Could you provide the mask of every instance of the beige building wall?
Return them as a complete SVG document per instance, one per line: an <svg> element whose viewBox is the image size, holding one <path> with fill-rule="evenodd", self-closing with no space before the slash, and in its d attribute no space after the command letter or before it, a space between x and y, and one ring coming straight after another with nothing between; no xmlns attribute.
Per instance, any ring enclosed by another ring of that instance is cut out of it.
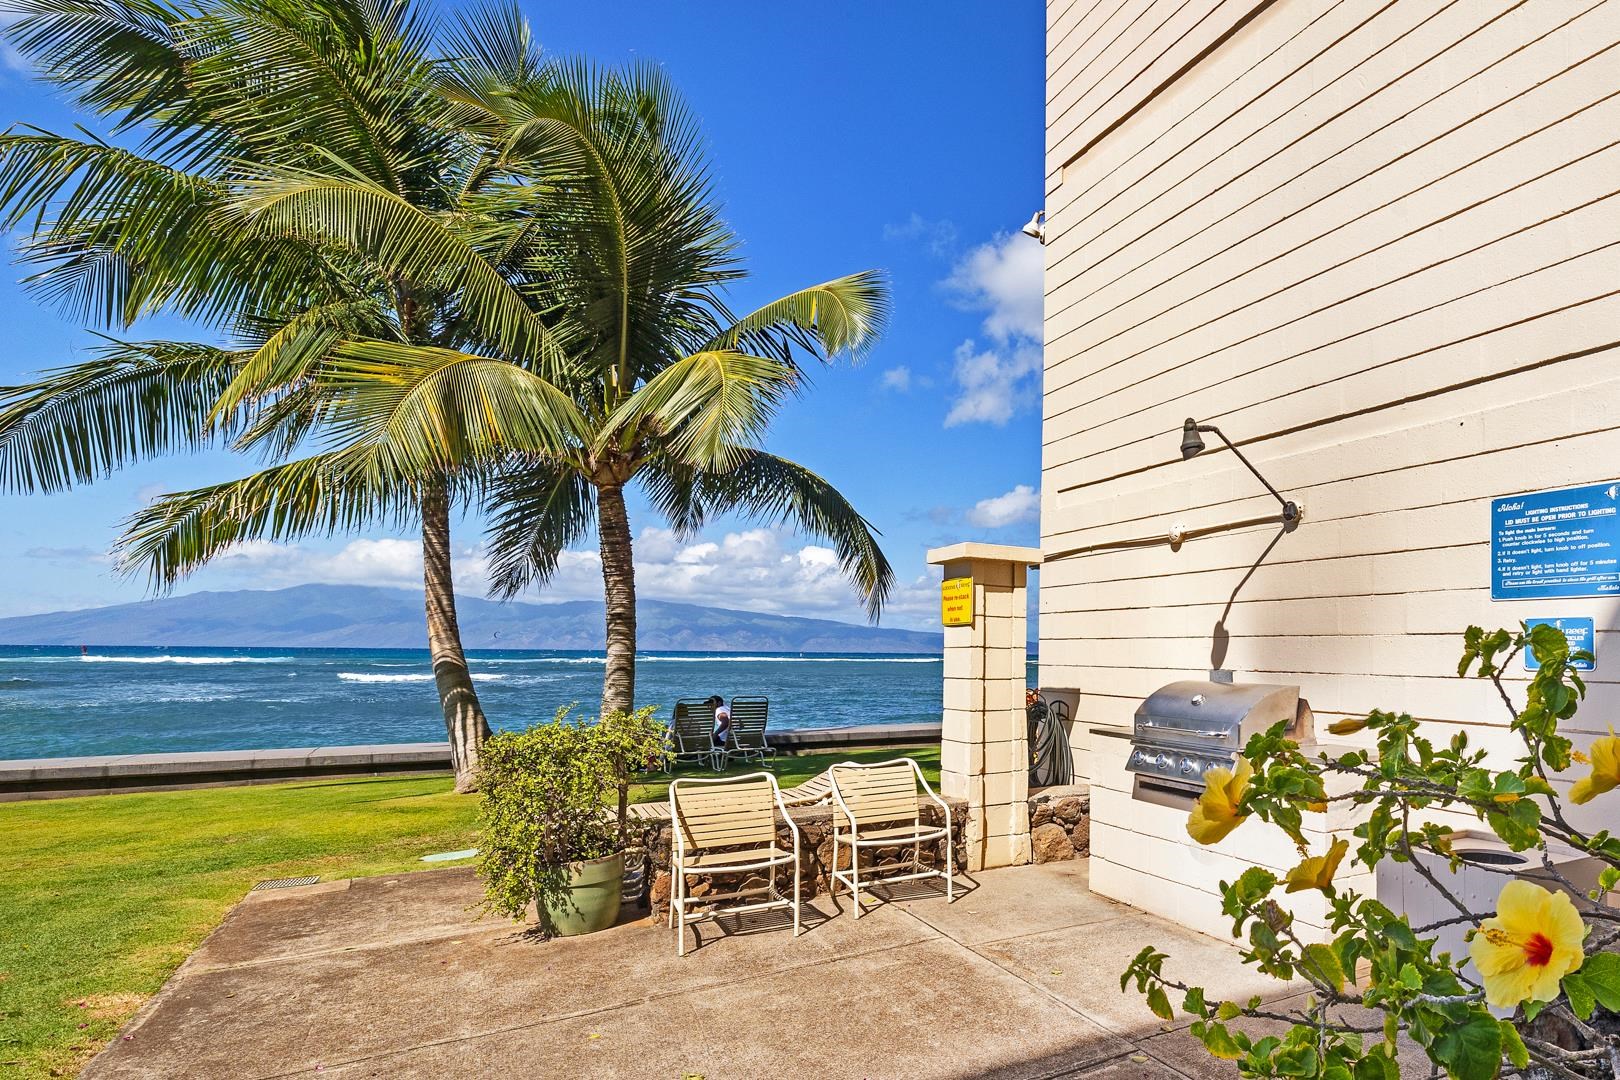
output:
<svg viewBox="0 0 1620 1080"><path fill-rule="evenodd" d="M1593 616L1598 628L1598 665L1576 737L1581 744L1620 717L1620 652L1615 599L1491 602L1489 531L1492 496L1620 478L1620 0L1330 2L1326 0L1056 0L1048 6L1047 213L1042 543L1044 554L1274 514L1277 504L1212 436L1208 453L1184 463L1177 450L1184 417L1220 425L1277 487L1307 508L1302 526L1279 539L1276 525L1230 529L1182 543L1113 548L1047 562L1041 571L1041 685L1077 688L1080 723L1128 724L1139 700L1164 683L1228 667L1242 680L1299 684L1321 725L1377 707L1412 712L1442 738L1460 725L1499 745L1504 712L1487 685L1454 677L1462 628L1538 617Z"/></svg>

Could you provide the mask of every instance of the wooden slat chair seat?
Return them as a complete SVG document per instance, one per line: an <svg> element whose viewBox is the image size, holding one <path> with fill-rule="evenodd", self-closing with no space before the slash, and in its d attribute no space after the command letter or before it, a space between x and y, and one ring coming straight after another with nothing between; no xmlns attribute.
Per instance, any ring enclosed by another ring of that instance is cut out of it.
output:
<svg viewBox="0 0 1620 1080"><path fill-rule="evenodd" d="M764 697L734 697L731 702L730 710L731 718L729 755L745 759L754 758L762 761L767 756L773 756L777 753L766 741L769 701Z"/></svg>
<svg viewBox="0 0 1620 1080"><path fill-rule="evenodd" d="M954 864L950 807L932 791L915 759L905 758L870 764L842 762L827 770L832 787L833 808L830 894L835 895L841 883L852 893L856 920L863 914L860 895L861 879L860 855L863 849L909 845L913 847L912 871L868 879L867 886L941 876L946 880L947 902L954 902ZM923 869L920 857L922 843L941 843L943 868ZM919 788L922 795L940 807L944 826L921 824ZM850 867L840 869L839 844L850 846Z"/></svg>
<svg viewBox="0 0 1620 1080"><path fill-rule="evenodd" d="M794 858L793 853L775 846L700 853L690 856L685 864L689 869L700 868L718 872L722 870L728 871L786 861Z"/></svg>
<svg viewBox="0 0 1620 1080"><path fill-rule="evenodd" d="M671 767L682 762L705 763L718 772L723 766L726 752L714 743L715 708L704 699L680 699L675 703L670 732L672 746Z"/></svg>
<svg viewBox="0 0 1620 1080"><path fill-rule="evenodd" d="M686 924L729 914L743 914L779 908L792 909L794 937L801 931L801 891L798 871L801 846L801 831L791 819L774 776L765 771L735 778L676 778L669 787L669 813L672 823L670 925L678 928L677 954L684 957ZM746 871L765 870L763 885L707 894L695 900L688 895L688 876ZM793 868L793 898L782 897L776 883L775 867L791 864ZM791 851L777 844L777 812L788 826L793 841ZM704 904L708 909L692 916L686 909L693 904ZM723 899L744 901L722 909L715 903Z"/></svg>

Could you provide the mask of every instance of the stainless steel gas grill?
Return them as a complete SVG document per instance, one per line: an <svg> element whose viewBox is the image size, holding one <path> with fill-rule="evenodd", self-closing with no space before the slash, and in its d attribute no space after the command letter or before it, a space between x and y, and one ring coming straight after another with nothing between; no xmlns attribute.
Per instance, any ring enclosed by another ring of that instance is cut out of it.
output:
<svg viewBox="0 0 1620 1080"><path fill-rule="evenodd" d="M1301 726L1298 686L1182 681L1166 685L1149 696L1136 711L1131 750L1126 767L1136 775L1135 796L1147 801L1181 806L1204 789L1204 772L1217 767L1231 767L1238 751L1252 735L1265 730L1280 721L1287 721L1296 740Z"/></svg>

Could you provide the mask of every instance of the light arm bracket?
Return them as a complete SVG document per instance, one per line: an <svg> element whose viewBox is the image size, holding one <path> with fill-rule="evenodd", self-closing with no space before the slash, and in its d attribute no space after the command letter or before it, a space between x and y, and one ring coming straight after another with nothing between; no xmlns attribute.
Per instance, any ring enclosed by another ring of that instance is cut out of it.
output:
<svg viewBox="0 0 1620 1080"><path fill-rule="evenodd" d="M1229 438L1216 425L1198 424L1193 418L1187 418L1184 424L1181 448L1184 461L1204 451L1205 447L1201 434L1215 434L1223 443L1282 506L1282 522L1291 528L1300 518L1299 506L1293 501L1285 498L1257 469Z"/></svg>

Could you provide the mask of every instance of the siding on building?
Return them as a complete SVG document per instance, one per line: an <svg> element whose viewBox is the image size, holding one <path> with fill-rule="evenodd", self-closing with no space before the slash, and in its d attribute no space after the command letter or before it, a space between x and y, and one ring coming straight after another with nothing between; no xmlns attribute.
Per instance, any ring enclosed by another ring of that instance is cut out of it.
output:
<svg viewBox="0 0 1620 1080"><path fill-rule="evenodd" d="M1049 4L1042 543L1046 554L1274 514L1277 504L1212 436L1208 453L1184 464L1177 450L1184 417L1220 425L1277 487L1306 506L1305 522L1285 536L1273 524L1230 529L1183 543L1108 548L1046 563L1040 578L1041 685L1077 688L1080 721L1122 724L1156 686L1225 666L1245 680L1298 683L1321 723L1386 707L1432 720L1435 735L1463 724L1497 745L1506 714L1487 685L1454 677L1463 627L1512 625L1522 618L1589 615L1597 619L1599 664L1576 740L1587 741L1620 715L1620 600L1491 602L1488 527L1493 495L1620 479L1620 19L1620 0L1402 0L1383 4L1358 0L1055 0Z"/></svg>

